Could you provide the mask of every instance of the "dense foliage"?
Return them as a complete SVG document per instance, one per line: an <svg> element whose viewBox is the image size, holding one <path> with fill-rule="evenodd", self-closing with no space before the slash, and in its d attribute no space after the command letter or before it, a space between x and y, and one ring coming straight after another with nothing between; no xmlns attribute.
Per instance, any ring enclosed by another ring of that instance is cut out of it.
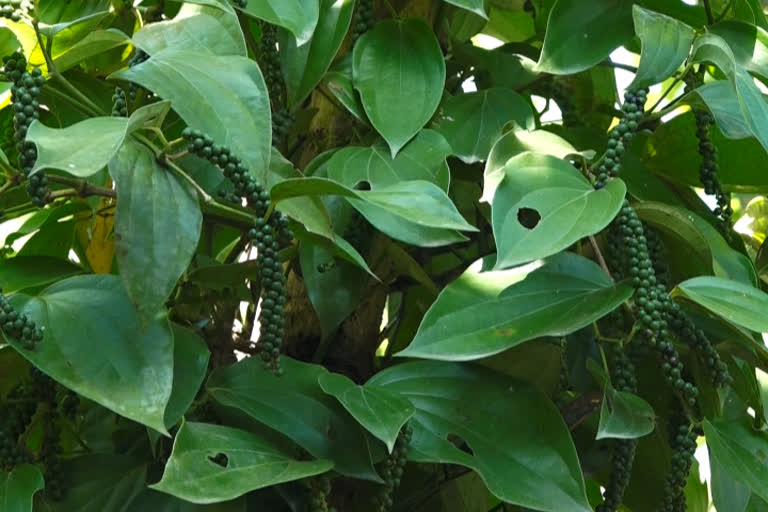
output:
<svg viewBox="0 0 768 512"><path fill-rule="evenodd" d="M768 112L768 21L758 0L254 0L126 1L1 0L0 5L0 171L0 237L0 509L4 512L488 511L605 512L759 512L768 510L768 294Z"/></svg>

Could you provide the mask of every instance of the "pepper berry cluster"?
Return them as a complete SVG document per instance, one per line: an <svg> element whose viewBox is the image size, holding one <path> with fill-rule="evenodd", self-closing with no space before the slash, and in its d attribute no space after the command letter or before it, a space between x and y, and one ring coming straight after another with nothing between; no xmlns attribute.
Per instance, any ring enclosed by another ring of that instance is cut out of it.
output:
<svg viewBox="0 0 768 512"><path fill-rule="evenodd" d="M28 177L27 192L33 204L42 208L48 201L50 196L47 177L42 171L30 176L37 157L37 151L34 145L26 141L27 130L34 120L39 118L39 103L38 99L45 80L39 67L27 73L27 62L24 56L18 52L3 58L4 70L5 74L13 83L11 90L11 100L14 116L14 138L18 155L18 163L24 175Z"/></svg>
<svg viewBox="0 0 768 512"><path fill-rule="evenodd" d="M282 95L284 86L281 68L277 46L277 31L275 26L264 22L262 25L261 50L261 54L259 60L260 69L262 70L270 99L274 106L278 104Z"/></svg>
<svg viewBox="0 0 768 512"><path fill-rule="evenodd" d="M198 130L187 128L181 134L188 141L191 152L217 165L234 185L234 195L245 199L248 205L256 214L255 226L248 231L248 237L257 249L257 257L262 295L261 309L259 314L261 355L262 359L269 368L278 375L282 374L279 358L284 332L284 308L286 300L285 278L278 254L281 244L288 244L293 237L288 225L288 219L275 210L266 218L271 206L269 194L250 173L246 165L226 147L214 143L211 137Z"/></svg>
<svg viewBox="0 0 768 512"><path fill-rule="evenodd" d="M355 41L374 26L376 17L375 0L360 0L357 7L353 24L352 40Z"/></svg>
<svg viewBox="0 0 768 512"><path fill-rule="evenodd" d="M407 460L408 447L412 438L412 430L409 424L405 424L402 428L394 446L392 453L385 461L382 470L382 475L384 479L384 486L375 498L376 504L375 512L388 512L392 507L394 494L400 483Z"/></svg>
<svg viewBox="0 0 768 512"><path fill-rule="evenodd" d="M659 512L677 512L681 510L686 510L684 490L692 464L697 445L696 440L701 433L700 429L694 427L684 413L677 408L673 414L672 420L669 429L669 441L672 452L671 463L671 469L665 481Z"/></svg>
<svg viewBox="0 0 768 512"><path fill-rule="evenodd" d="M327 499L331 492L331 484L330 479L325 474L317 478L310 479L308 483L310 490L310 512L329 512L329 505L328 507Z"/></svg>
<svg viewBox="0 0 768 512"><path fill-rule="evenodd" d="M625 101L622 105L623 117L619 123L609 134L608 147L604 156L598 163L597 170L593 169L593 174L596 174L595 189L603 188L610 177L614 177L619 174L621 166L620 161L624 154L627 146L639 128L639 122L643 115L644 107L647 100L647 92L644 88L634 91L626 91L624 97Z"/></svg>
<svg viewBox="0 0 768 512"><path fill-rule="evenodd" d="M29 11L33 7L29 1L23 0L2 0L0 3L0 17L8 19L14 22L18 22L22 20L23 14Z"/></svg>
<svg viewBox="0 0 768 512"><path fill-rule="evenodd" d="M22 343L25 348L30 349L34 348L34 345L42 341L43 337L43 329L36 326L35 322L30 318L24 314L19 314L13 307L0 289L0 328L5 336L18 340Z"/></svg>

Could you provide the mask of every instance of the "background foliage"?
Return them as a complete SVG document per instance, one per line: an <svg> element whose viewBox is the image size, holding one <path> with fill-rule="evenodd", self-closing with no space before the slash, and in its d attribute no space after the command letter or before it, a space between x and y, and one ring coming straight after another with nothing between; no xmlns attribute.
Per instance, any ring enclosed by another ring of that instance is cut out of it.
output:
<svg viewBox="0 0 768 512"><path fill-rule="evenodd" d="M768 23L759 0L278 0L112 1L1 1L0 208L4 244L0 266L0 505L3 511L506 511L758 512L768 510L768 351L762 334L768 332L768 199L768 103Z"/></svg>

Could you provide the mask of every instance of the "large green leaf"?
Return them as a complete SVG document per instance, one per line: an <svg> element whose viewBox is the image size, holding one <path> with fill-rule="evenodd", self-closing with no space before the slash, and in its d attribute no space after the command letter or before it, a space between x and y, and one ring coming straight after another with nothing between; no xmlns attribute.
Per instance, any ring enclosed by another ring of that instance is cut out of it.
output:
<svg viewBox="0 0 768 512"><path fill-rule="evenodd" d="M379 386L359 386L343 375L332 373L327 373L319 375L319 383L323 391L335 397L356 420L372 434L385 443L391 453L401 428L414 413L415 409L409 401L399 395Z"/></svg>
<svg viewBox="0 0 768 512"><path fill-rule="evenodd" d="M319 15L319 0L250 0L242 11L250 15L264 20L268 22L285 28L294 34L299 46L303 45L311 39L318 23Z"/></svg>
<svg viewBox="0 0 768 512"><path fill-rule="evenodd" d="M588 69L608 57L612 51L632 38L634 34L632 23L632 3L621 0L592 0L588 9L581 0L557 0L549 15L543 48L537 67L537 71L558 74L571 74Z"/></svg>
<svg viewBox="0 0 768 512"><path fill-rule="evenodd" d="M129 507L133 499L146 488L146 478L147 470L146 461L128 456L115 454L89 454L62 462L62 473L69 482L64 500L59 502L47 502L39 509L44 512L102 512L106 511L125 512Z"/></svg>
<svg viewBox="0 0 768 512"><path fill-rule="evenodd" d="M0 281L4 293L8 294L30 288L49 284L54 282L84 272L81 267L68 261L42 256L18 257L0 260Z"/></svg>
<svg viewBox="0 0 768 512"><path fill-rule="evenodd" d="M172 391L164 415L164 421L167 428L173 427L190 407L198 393L207 373L210 353L203 339L198 336L195 332L185 327L171 323L174 339L174 358Z"/></svg>
<svg viewBox="0 0 768 512"><path fill-rule="evenodd" d="M167 319L160 315L149 325L143 328L118 276L106 275L76 276L59 282L34 297L15 295L11 298L13 304L23 313L35 320L45 331L44 340L33 350L25 350L17 340L7 340L26 358L48 375L65 386L117 413L165 433L164 412L171 394L173 375L173 336Z"/></svg>
<svg viewBox="0 0 768 512"><path fill-rule="evenodd" d="M182 274L188 266L199 241L202 224L202 216L194 189L168 170L160 166L152 151L137 142L128 141L120 149L109 165L109 171L115 182L119 199L115 225L116 255L124 285L142 320L149 320L161 309Z"/></svg>
<svg viewBox="0 0 768 512"><path fill-rule="evenodd" d="M446 76L445 65L442 52L433 30L422 19L410 19L402 21L387 20L379 23L356 42L353 54L353 72L354 86L360 93L364 108L372 124L387 142L393 157L429 120L435 112L441 100Z"/></svg>
<svg viewBox="0 0 768 512"><path fill-rule="evenodd" d="M495 142L486 161L484 172L484 188L481 200L487 202L491 201L498 185L504 177L504 167L511 158L525 152L551 155L562 159L571 154L576 154L577 150L567 141L556 134L543 130L527 131L515 126Z"/></svg>
<svg viewBox="0 0 768 512"><path fill-rule="evenodd" d="M291 36L285 38L281 32L280 43L280 57L288 95L288 105L293 106L302 102L320 82L334 59L348 31L352 17L354 5L354 0L320 0L320 11L316 30L308 42L299 46L295 38Z"/></svg>
<svg viewBox="0 0 768 512"><path fill-rule="evenodd" d="M250 358L228 367L215 370L209 379L207 387L212 396L223 405L238 408L256 420L285 435L317 458L333 460L335 471L348 476L378 481L379 477L373 468L368 440L365 432L334 398L324 393L318 383L319 376L328 372L324 367L299 362L283 356L282 363L286 373L280 378L264 367L261 361Z"/></svg>
<svg viewBox="0 0 768 512"><path fill-rule="evenodd" d="M741 139L753 136L751 130L746 123L742 114L736 92L730 82L726 80L718 80L699 87L685 98L691 98L686 102L694 106L697 102L692 99L698 96L714 117L717 124L724 136L733 139Z"/></svg>
<svg viewBox="0 0 768 512"><path fill-rule="evenodd" d="M572 253L563 253L553 257L542 267L526 276L519 270L482 272L478 261L458 279L446 287L426 314L412 343L397 356L459 361L477 359L495 354L529 340L543 336L563 336L588 325L616 308L632 295L632 287L626 284L615 285L607 275L594 263Z"/></svg>
<svg viewBox="0 0 768 512"><path fill-rule="evenodd" d="M4 512L32 512L34 494L44 488L44 483L43 476L38 468L35 466L25 464L14 467L10 472L0 472L0 509Z"/></svg>
<svg viewBox="0 0 768 512"><path fill-rule="evenodd" d="M114 117L102 117L90 118L63 129L50 128L37 121L33 122L28 131L27 140L36 144L38 154L33 173L43 169L57 169L77 177L86 178L102 170L117 152L129 134L147 124L161 122L170 109L170 103L164 101L143 107L134 112L130 118Z"/></svg>
<svg viewBox="0 0 768 512"><path fill-rule="evenodd" d="M768 488L766 484L768 480L768 437L764 431L755 431L750 425L748 421L728 421L722 420L714 422L704 420L703 425L709 451L710 457L714 458L724 471L737 481L749 486L754 493L764 500L768 500Z"/></svg>
<svg viewBox="0 0 768 512"><path fill-rule="evenodd" d="M452 151L450 145L440 133L432 130L423 130L399 152L393 159L382 142L368 147L347 146L334 153L327 165L329 178L333 179L348 186L353 187L364 181L369 183L372 189L383 186L393 185L410 180L425 180L431 182L448 192L450 180L450 171L445 161Z"/></svg>
<svg viewBox="0 0 768 512"><path fill-rule="evenodd" d="M321 474L331 469L334 464L328 460L299 461L284 453L252 433L228 427L201 423L189 423L185 422L176 436L172 453L160 482L150 487L194 503L204 504L230 500L257 489Z"/></svg>
<svg viewBox="0 0 768 512"><path fill-rule="evenodd" d="M493 145L502 133L502 129L507 122L514 121L521 127L529 129L533 127L533 112L528 102L513 90L501 88L492 88L472 93L462 94L447 98L442 104L436 119L436 129L443 134L453 149L453 154L467 163L486 161Z"/></svg>
<svg viewBox="0 0 768 512"><path fill-rule="evenodd" d="M136 82L170 101L174 109L187 124L210 135L216 143L229 147L234 153L240 157L253 173L262 173L268 168L271 154L271 113L267 90L263 77L255 61L239 56L220 56L214 59L207 53L190 52L176 48L169 48L156 54L142 63L112 75L112 77Z"/></svg>
<svg viewBox="0 0 768 512"><path fill-rule="evenodd" d="M417 410L410 422L414 436L410 444L409 459L419 462L452 463L469 467L478 473L493 494L507 502L546 512L587 512L592 510L587 501L583 478L573 442L558 410L544 394L486 369L452 363L432 362L411 362L395 366L374 376L366 385L384 387L409 399ZM458 447L452 440L458 443L467 442L468 448Z"/></svg>
<svg viewBox="0 0 768 512"><path fill-rule="evenodd" d="M153 55L168 48L175 48L202 54L247 56L246 44L234 9L223 1L218 7L185 3L174 18L170 20L147 24L134 34L133 40L135 45L150 55Z"/></svg>
<svg viewBox="0 0 768 512"><path fill-rule="evenodd" d="M712 501L717 510L732 510L736 512L746 512L751 493L750 488L741 481L734 478L731 474L722 467L721 463L710 454L709 460L711 476L710 481L712 492Z"/></svg>
<svg viewBox="0 0 768 512"><path fill-rule="evenodd" d="M634 79L628 88L642 88L661 82L671 76L684 61L688 57L695 34L693 28L674 18L644 9L634 4L633 9L633 15L635 30L642 43L642 52L639 67Z"/></svg>
<svg viewBox="0 0 768 512"><path fill-rule="evenodd" d="M528 152L519 155L507 161L504 168L505 174L496 191L492 203L493 230L498 250L497 268L503 268L530 261L557 253L583 237L595 234L605 228L620 210L627 189L621 180L615 179L598 191L569 163L550 155L540 155Z"/></svg>
<svg viewBox="0 0 768 512"><path fill-rule="evenodd" d="M768 309L768 294L750 285L719 277L701 276L680 283L672 292L673 297L681 297L694 302L729 321L757 332L768 332L768 317L765 313Z"/></svg>

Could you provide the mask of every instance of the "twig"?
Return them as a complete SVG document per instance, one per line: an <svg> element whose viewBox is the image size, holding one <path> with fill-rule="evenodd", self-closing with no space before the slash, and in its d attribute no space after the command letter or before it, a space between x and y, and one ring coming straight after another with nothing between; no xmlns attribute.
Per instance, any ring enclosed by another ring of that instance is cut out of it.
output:
<svg viewBox="0 0 768 512"><path fill-rule="evenodd" d="M703 0L703 2L709 25L713 25L715 22L713 15L712 10L710 3L710 0Z"/></svg>
<svg viewBox="0 0 768 512"><path fill-rule="evenodd" d="M114 198L118 197L115 190L91 184L84 180L79 180L56 175L48 174L47 177L50 182L67 185L73 189L73 193L63 194L60 196L71 195L76 195L81 197L96 196L100 196ZM52 197L57 193L62 191L52 191Z"/></svg>
<svg viewBox="0 0 768 512"><path fill-rule="evenodd" d="M599 65L609 67L620 69L634 73L637 73L638 69L637 67L617 62L610 60L600 62Z"/></svg>
<svg viewBox="0 0 768 512"><path fill-rule="evenodd" d="M612 277L609 269L605 259L594 236L590 234L589 241L591 246L598 260L600 266L608 275Z"/></svg>

